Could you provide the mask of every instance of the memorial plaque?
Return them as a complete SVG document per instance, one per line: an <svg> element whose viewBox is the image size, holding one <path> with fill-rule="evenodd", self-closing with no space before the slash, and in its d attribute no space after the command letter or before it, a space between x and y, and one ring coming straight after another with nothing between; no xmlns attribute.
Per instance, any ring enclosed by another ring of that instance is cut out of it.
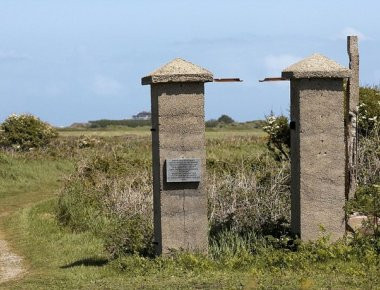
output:
<svg viewBox="0 0 380 290"><path fill-rule="evenodd" d="M195 158L193 159L170 159L166 160L166 182L201 182L201 158Z"/></svg>

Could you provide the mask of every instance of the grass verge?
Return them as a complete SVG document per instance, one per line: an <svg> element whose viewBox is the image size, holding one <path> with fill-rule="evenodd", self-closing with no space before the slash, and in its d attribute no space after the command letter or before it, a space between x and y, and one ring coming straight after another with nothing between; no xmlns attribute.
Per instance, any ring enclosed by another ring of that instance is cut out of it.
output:
<svg viewBox="0 0 380 290"><path fill-rule="evenodd" d="M1 285L6 289L199 289L253 289L257 288L268 289L316 289L320 288L363 289L380 289L380 271L378 265L368 256L360 260L329 257L329 259L320 261L306 260L308 253L284 253L284 250L264 249L256 254L245 257L234 254L222 262L213 260L199 255L183 254L174 257L150 259L136 256L130 256L109 262L103 250L102 241L88 233L74 233L63 230L57 223L54 214L55 198L24 209L6 219L5 227L13 233L10 237L10 241L24 256L28 263L28 274L21 280ZM321 258L328 256L329 249L325 248L326 253L318 252Z"/></svg>
<svg viewBox="0 0 380 290"><path fill-rule="evenodd" d="M49 157L28 158L21 156L1 155L0 194L0 212L12 213L0 219L0 226L7 240L18 254L23 256L28 273L21 279L2 284L0 288L7 289L207 289L252 289L257 288L268 289L315 289L324 288L353 289L380 289L379 243L378 248L359 244L355 246L342 244L332 247L325 243L309 245L297 251L282 245L282 239L270 242L254 239L250 240L227 234L210 245L210 257L192 254L182 253L169 257L152 259L134 255L128 255L110 262L104 248L104 241L90 231L74 232L57 224L56 213L57 199L54 194L61 184L62 175L73 171L72 162L65 159L53 159ZM220 169L245 165L238 162L241 158L245 162L254 159L253 155L262 147L261 143L253 138L249 139L238 137L208 140L212 151L208 153L209 167L216 172ZM149 146L132 146L128 142L127 151L130 155L149 156ZM133 159L131 165L142 166Z"/></svg>

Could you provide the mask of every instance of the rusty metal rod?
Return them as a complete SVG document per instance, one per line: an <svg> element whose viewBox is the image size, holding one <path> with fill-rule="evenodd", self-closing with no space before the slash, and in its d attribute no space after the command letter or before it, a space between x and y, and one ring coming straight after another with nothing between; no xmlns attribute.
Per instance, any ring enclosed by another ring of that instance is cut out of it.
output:
<svg viewBox="0 0 380 290"><path fill-rule="evenodd" d="M241 82L244 81L239 79L241 78L220 78L218 79L214 79L214 82Z"/></svg>
<svg viewBox="0 0 380 290"><path fill-rule="evenodd" d="M286 81L287 79L280 77L269 77L262 80L259 80L259 82L263 82L274 81Z"/></svg>

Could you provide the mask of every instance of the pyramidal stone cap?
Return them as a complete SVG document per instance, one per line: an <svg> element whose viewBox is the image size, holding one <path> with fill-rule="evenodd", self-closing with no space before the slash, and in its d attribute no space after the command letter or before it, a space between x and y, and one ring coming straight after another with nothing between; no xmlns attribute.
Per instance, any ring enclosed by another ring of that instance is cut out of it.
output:
<svg viewBox="0 0 380 290"><path fill-rule="evenodd" d="M314 54L288 67L282 71L282 78L289 79L312 78L346 78L350 77L350 70L344 67L332 60L320 54Z"/></svg>
<svg viewBox="0 0 380 290"><path fill-rule="evenodd" d="M201 67L180 58L176 58L170 62L151 73L149 75L142 78L142 85L146 85L158 83L177 82L213 82L213 74L209 71Z"/></svg>

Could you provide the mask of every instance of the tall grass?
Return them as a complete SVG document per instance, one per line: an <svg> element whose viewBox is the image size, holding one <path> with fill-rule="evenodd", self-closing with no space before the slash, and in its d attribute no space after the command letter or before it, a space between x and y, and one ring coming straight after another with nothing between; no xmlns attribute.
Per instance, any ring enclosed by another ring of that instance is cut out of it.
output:
<svg viewBox="0 0 380 290"><path fill-rule="evenodd" d="M78 159L75 172L68 179L60 195L58 207L58 218L62 224L68 226L75 231L89 230L104 238L106 247L112 257L130 253L152 254L153 221L152 214L152 184L150 148L150 140L145 137L124 143L114 142L104 144L103 140L94 143L94 150ZM277 162L265 147L264 139L251 136L235 136L212 140L207 143L207 192L208 196L210 233L213 237L225 229L243 235L251 231L264 232L275 229L279 223L286 223L289 218L289 164L285 162Z"/></svg>
<svg viewBox="0 0 380 290"><path fill-rule="evenodd" d="M357 173L358 181L359 185L363 185L380 184L380 121L378 121L377 124L371 132L366 135L360 136L358 150L358 169Z"/></svg>
<svg viewBox="0 0 380 290"><path fill-rule="evenodd" d="M114 288L137 288L146 285L157 288L190 287L238 288L249 285L246 279L251 279L252 285L259 288L282 287L295 288L305 285L313 285L317 288L374 288L379 284L380 270L380 243L377 237L363 237L358 234L331 246L326 236L314 243L301 244L287 234L287 220L289 216L289 163L276 161L265 147L265 140L248 136L229 136L210 140L207 145L207 157L210 233L209 256L180 252L168 257L151 258L152 208L150 138L73 138L57 140L57 146L39 151L23 153L3 153L4 168L19 180L29 180L23 189L22 202L29 195L28 188L44 188L47 183L54 189L58 184L59 173L72 172L61 189L58 207L55 198L15 214L8 226L8 231L18 231L11 242L21 249L31 266L31 275L19 283L26 289L55 288L91 288L95 287ZM108 262L108 257L118 258ZM54 213L61 219L59 224Z"/></svg>

